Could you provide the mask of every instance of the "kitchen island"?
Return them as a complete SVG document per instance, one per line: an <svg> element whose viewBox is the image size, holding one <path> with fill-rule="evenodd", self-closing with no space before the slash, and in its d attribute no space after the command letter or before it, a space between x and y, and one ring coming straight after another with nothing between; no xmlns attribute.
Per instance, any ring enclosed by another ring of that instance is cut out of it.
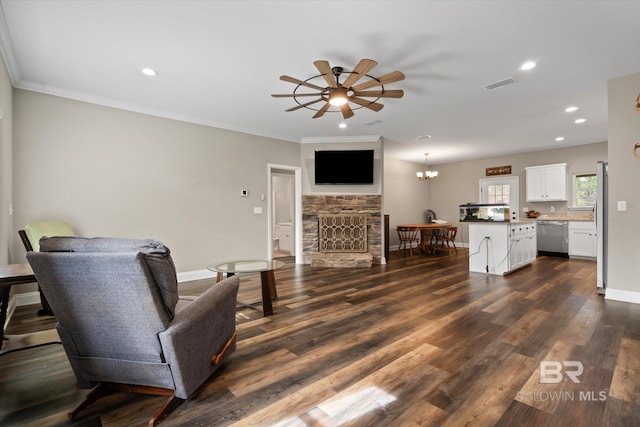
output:
<svg viewBox="0 0 640 427"><path fill-rule="evenodd" d="M535 260L537 252L536 235L536 220L521 220L519 221L494 221L468 222L469 228L469 271L498 275L508 274L531 263Z"/></svg>

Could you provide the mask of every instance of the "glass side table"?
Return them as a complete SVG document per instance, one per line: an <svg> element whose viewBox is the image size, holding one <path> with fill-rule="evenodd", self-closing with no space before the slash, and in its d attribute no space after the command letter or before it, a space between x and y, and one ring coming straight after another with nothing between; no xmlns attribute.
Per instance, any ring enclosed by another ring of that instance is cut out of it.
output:
<svg viewBox="0 0 640 427"><path fill-rule="evenodd" d="M272 300L277 300L277 294L274 270L283 267L285 263L279 260L238 260L236 261L230 261L215 263L208 266L207 269L217 273L217 282L221 281L224 273L228 277L235 274L248 273L260 273L261 279L262 302L264 316L268 316L273 314Z"/></svg>

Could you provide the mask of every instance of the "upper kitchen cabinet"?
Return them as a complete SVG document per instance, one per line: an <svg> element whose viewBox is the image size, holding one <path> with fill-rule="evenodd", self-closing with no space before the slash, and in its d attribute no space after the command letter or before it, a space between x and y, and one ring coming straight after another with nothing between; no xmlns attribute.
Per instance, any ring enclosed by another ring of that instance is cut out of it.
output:
<svg viewBox="0 0 640 427"><path fill-rule="evenodd" d="M526 200L530 202L567 201L567 163L558 164L526 167Z"/></svg>

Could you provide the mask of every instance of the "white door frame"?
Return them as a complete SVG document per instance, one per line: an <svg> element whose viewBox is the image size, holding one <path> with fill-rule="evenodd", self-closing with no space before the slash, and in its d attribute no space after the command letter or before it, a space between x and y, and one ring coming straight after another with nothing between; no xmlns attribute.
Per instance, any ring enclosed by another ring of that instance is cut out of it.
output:
<svg viewBox="0 0 640 427"><path fill-rule="evenodd" d="M519 212L519 193L520 189L519 184L519 176L515 175L508 176L489 178L479 179L479 197L480 203L486 203L483 197L483 186L490 183L501 184L511 184L512 190L514 187L517 193L513 194L513 190L510 195L510 205L509 203L511 218L512 219L518 220L520 215ZM515 218L513 217L515 212Z"/></svg>
<svg viewBox="0 0 640 427"><path fill-rule="evenodd" d="M301 167L297 166L282 165L268 163L268 184L267 227L268 249L267 260L273 260L273 203L272 176L274 172L285 170L294 172L294 222L293 226L294 234L294 244L295 264L303 264L302 226L302 203L301 199L302 193Z"/></svg>

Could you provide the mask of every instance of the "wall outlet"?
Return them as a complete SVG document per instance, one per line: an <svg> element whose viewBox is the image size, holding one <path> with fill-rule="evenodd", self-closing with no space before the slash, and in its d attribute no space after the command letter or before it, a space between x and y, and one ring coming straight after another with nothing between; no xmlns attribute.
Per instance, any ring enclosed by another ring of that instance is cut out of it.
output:
<svg viewBox="0 0 640 427"><path fill-rule="evenodd" d="M550 212L553 212L551 213L555 212L555 209L553 205L550 207Z"/></svg>
<svg viewBox="0 0 640 427"><path fill-rule="evenodd" d="M254 207L253 209L253 213L256 214L262 214L262 207Z"/></svg>
<svg viewBox="0 0 640 427"><path fill-rule="evenodd" d="M248 197L249 193L249 192L250 191L242 189L244 190L241 190L241 197Z"/></svg>
<svg viewBox="0 0 640 427"><path fill-rule="evenodd" d="M523 213L527 213L529 212L529 208L527 207L523 207L522 211Z"/></svg>

